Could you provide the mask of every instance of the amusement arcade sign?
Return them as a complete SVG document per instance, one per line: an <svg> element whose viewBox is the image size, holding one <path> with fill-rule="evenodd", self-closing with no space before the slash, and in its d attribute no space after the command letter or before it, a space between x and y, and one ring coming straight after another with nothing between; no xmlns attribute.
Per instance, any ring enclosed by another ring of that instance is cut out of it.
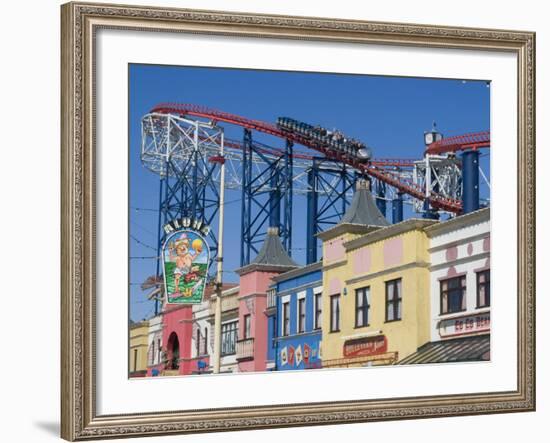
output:
<svg viewBox="0 0 550 443"><path fill-rule="evenodd" d="M210 250L205 238L209 231L209 227L200 221L189 218L174 219L163 227L167 235L162 248L162 260L166 300L167 304L196 304L202 302L207 278Z"/></svg>

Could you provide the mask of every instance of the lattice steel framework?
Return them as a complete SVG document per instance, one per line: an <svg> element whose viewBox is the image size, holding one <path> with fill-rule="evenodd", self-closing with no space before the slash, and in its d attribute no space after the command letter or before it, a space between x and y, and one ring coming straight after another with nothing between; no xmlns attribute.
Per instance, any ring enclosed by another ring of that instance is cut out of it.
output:
<svg viewBox="0 0 550 443"><path fill-rule="evenodd" d="M338 222L345 212L353 193L353 184L358 174L368 177L371 181L379 209L386 216L388 211L387 204L391 203L392 222L402 221L404 203L411 204L414 210L426 217L434 217L441 213L456 214L462 212L463 172L460 159L454 152L490 146L488 133L472 134L443 140L428 147L422 160L399 159L373 159L367 163L361 163L291 132L285 132L271 124L188 104L162 104L142 118L142 147L141 158L144 166L160 176L160 190L159 227L172 218L184 216L203 218L209 225L215 220L219 204L219 169L216 162L223 161L226 165L225 189L241 190L241 265L247 265L257 252L268 226L278 227L283 244L288 252L292 253L293 204L295 196L305 196L307 204L306 237L306 257L309 264L317 259L317 241L315 234ZM281 138L285 144L283 148L273 148L252 139L253 130ZM244 128L243 140L224 139L224 133L218 122L237 125ZM294 149L294 142L316 151L315 155ZM212 248L215 256L218 244L212 233ZM221 144L226 148L223 157L219 157ZM161 231L159 235L159 248L164 238ZM487 181L481 170L481 176Z"/></svg>
<svg viewBox="0 0 550 443"><path fill-rule="evenodd" d="M430 206L430 194L435 193L449 199L458 200L462 200L462 163L460 159L454 155L434 155L425 153L424 159L415 162L413 172L413 182L418 186L423 189L426 197L424 201L420 200L414 200L413 208L416 212L421 213L427 218L437 218L439 213Z"/></svg>
<svg viewBox="0 0 550 443"><path fill-rule="evenodd" d="M307 172L309 189L307 196L307 217L306 240L306 260L308 264L316 262L318 258L317 248L318 244L316 234L338 223L344 215L352 197L354 185L357 178L357 172L343 164L337 164L322 158L314 158L310 167Z"/></svg>
<svg viewBox="0 0 550 443"><path fill-rule="evenodd" d="M268 227L277 227L283 245L290 255L292 251L292 212L294 191L293 186L294 181L293 158L293 142L286 141L285 149L278 155L268 155L263 148L253 143L252 132L248 129L244 129L242 152L242 165L241 238L241 251L240 260L241 266L248 264L259 251Z"/></svg>
<svg viewBox="0 0 550 443"><path fill-rule="evenodd" d="M161 248L165 238L163 227L166 223L176 218L187 217L197 220L202 220L209 225L214 225L219 210L220 202L219 185L217 177L219 170L219 161L224 161L219 156L224 144L224 129L210 122L206 122L167 115L149 114L142 119L142 135L141 158L143 165L160 176L159 197L157 260L157 276L160 272L160 262ZM217 254L218 245L215 229L211 229L209 235L209 243L211 250L211 265Z"/></svg>

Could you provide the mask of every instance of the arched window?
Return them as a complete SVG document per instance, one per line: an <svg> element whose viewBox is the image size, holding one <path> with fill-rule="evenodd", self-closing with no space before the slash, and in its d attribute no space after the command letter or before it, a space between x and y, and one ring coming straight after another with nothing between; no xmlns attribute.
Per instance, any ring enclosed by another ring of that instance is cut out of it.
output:
<svg viewBox="0 0 550 443"><path fill-rule="evenodd" d="M179 363L180 353L179 344L179 340L176 333L172 332L169 337L167 346L168 356L168 369L179 369Z"/></svg>

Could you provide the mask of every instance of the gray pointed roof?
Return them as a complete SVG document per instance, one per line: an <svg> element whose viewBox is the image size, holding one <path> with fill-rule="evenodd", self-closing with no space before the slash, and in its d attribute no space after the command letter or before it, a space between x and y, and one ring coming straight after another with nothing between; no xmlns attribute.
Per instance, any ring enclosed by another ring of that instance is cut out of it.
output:
<svg viewBox="0 0 550 443"><path fill-rule="evenodd" d="M357 181L356 189L350 206L339 223L333 227L316 235L323 240L326 240L345 233L349 233L364 234L390 225L379 209L370 190L370 184L367 180L361 179Z"/></svg>
<svg viewBox="0 0 550 443"><path fill-rule="evenodd" d="M340 222L340 224L346 223L382 227L387 226L390 224L386 219L379 209L371 192L370 191L368 182L365 180L359 180L357 183L357 187L350 206Z"/></svg>
<svg viewBox="0 0 550 443"><path fill-rule="evenodd" d="M294 262L285 250L278 235L278 228L268 228L267 234L263 244L258 254L251 263L235 271L241 275L255 270L274 271L284 272L295 268L299 266L296 262Z"/></svg>

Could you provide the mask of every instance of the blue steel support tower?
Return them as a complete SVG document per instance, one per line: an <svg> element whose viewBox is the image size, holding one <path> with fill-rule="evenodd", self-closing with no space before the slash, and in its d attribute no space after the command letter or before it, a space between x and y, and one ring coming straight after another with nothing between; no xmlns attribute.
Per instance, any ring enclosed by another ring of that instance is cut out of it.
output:
<svg viewBox="0 0 550 443"><path fill-rule="evenodd" d="M398 223L402 221L403 221L403 198L402 193L398 192L396 197L392 201L392 222L394 223Z"/></svg>
<svg viewBox="0 0 550 443"><path fill-rule="evenodd" d="M290 255L291 249L293 191L292 187L293 171L293 144L287 140L284 152L278 156L267 155L253 143L252 132L248 129L244 129L242 160L241 240L241 249L240 260L241 266L248 264L258 253L268 227L277 227L282 244Z"/></svg>
<svg viewBox="0 0 550 443"><path fill-rule="evenodd" d="M316 234L339 222L345 213L351 200L351 196L358 174L352 169L343 165L338 165L328 160L321 158L314 158L311 167L308 172L307 216L306 237L306 264L315 263L318 259Z"/></svg>
<svg viewBox="0 0 550 443"><path fill-rule="evenodd" d="M376 203L378 208L385 217L386 217L386 184L380 180L376 180Z"/></svg>
<svg viewBox="0 0 550 443"><path fill-rule="evenodd" d="M462 194L463 202L463 212L464 214L478 210L480 206L479 191L479 151L475 150L468 150L462 153L462 178L463 190Z"/></svg>

